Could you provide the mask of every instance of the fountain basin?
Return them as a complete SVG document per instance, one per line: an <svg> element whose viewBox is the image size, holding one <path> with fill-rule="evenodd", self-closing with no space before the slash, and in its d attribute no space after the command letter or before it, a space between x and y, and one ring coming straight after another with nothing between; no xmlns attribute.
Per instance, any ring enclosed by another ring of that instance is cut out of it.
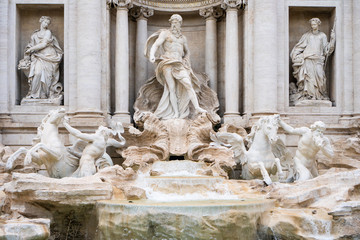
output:
<svg viewBox="0 0 360 240"><path fill-rule="evenodd" d="M98 239L256 239L258 226L262 213L274 206L274 200L256 199L243 199L239 200L215 200L193 201L171 202L162 202L146 200L131 201L123 200L119 201L113 200L100 201L97 203L98 225Z"/></svg>

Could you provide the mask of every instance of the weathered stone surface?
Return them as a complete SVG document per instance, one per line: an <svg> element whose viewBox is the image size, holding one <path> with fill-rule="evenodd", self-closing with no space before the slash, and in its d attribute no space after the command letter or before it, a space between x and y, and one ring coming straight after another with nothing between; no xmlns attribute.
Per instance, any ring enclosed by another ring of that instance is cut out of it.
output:
<svg viewBox="0 0 360 240"><path fill-rule="evenodd" d="M126 199L131 200L135 200L146 199L146 195L145 190L134 186L125 186L123 189Z"/></svg>
<svg viewBox="0 0 360 240"><path fill-rule="evenodd" d="M336 136L331 139L334 150L334 158L329 158L323 155L324 154L319 155L318 161L318 165L320 169L338 168L351 169L360 169L360 139L358 135L354 136L346 137Z"/></svg>
<svg viewBox="0 0 360 240"><path fill-rule="evenodd" d="M293 184L275 184L267 188L270 197L278 200L281 207L305 207L322 208L330 210L332 209L340 203L353 200L351 199L359 199L360 173L360 169L354 170L353 171L337 172L334 168L325 173L325 174L310 180L302 182L296 182Z"/></svg>
<svg viewBox="0 0 360 240"><path fill-rule="evenodd" d="M280 239L353 239L359 236L360 230L357 226L360 222L360 206L359 202L360 198L360 169L351 171L340 171L336 169L331 169L325 174L310 180L289 184L275 183L271 186L263 187L259 185L255 185L255 191L266 193L269 198L277 199L277 207L265 213L260 223L264 226L262 235L274 236Z"/></svg>
<svg viewBox="0 0 360 240"><path fill-rule="evenodd" d="M276 239L333 239L334 236L332 232L332 216L327 215L327 211L321 210L316 210L299 208L297 209L275 208L270 211L265 213L261 219L261 224L266 225L265 232L267 236L272 236Z"/></svg>
<svg viewBox="0 0 360 240"><path fill-rule="evenodd" d="M5 220L7 221L0 220L0 239L21 239L26 240L35 239L40 240L44 239L45 240L50 237L50 219L31 219L21 218L23 219L11 220Z"/></svg>
<svg viewBox="0 0 360 240"><path fill-rule="evenodd" d="M261 217L261 213L273 206L273 202L259 200L249 201L232 200L234 201L212 201L170 202L166 203L147 201L100 201L97 206L99 221L99 238L102 239L256 239L258 224Z"/></svg>
<svg viewBox="0 0 360 240"><path fill-rule="evenodd" d="M77 179L73 178L54 179L33 173L27 174L13 173L13 181L5 185L5 192L10 195L12 200L24 202L44 202L56 205L60 204L71 205L76 205L93 204L98 200L110 199L112 195L112 187L110 183L104 182L98 177L91 176Z"/></svg>

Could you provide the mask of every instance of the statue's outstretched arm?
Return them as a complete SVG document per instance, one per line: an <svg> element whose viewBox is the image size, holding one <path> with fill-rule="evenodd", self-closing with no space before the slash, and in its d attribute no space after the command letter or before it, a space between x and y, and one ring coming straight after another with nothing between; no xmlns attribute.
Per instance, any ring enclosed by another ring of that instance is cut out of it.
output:
<svg viewBox="0 0 360 240"><path fill-rule="evenodd" d="M110 138L109 138L107 142L107 146L112 146L116 148L119 148L125 145L125 141L120 142L114 139Z"/></svg>
<svg viewBox="0 0 360 240"><path fill-rule="evenodd" d="M301 135L306 133L307 129L306 127L298 128L294 128L284 122L284 121L280 119L279 121L279 125L287 132L291 134Z"/></svg>
<svg viewBox="0 0 360 240"><path fill-rule="evenodd" d="M69 133L76 137L80 139L88 142L92 142L93 140L93 136L90 134L85 134L78 130L70 126L66 120L64 120L63 124L65 128L69 131Z"/></svg>

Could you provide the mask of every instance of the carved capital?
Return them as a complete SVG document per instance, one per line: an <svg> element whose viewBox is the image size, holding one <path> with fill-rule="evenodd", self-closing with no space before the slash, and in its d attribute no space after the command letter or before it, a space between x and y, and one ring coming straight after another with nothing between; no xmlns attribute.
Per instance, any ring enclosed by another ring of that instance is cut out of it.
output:
<svg viewBox="0 0 360 240"><path fill-rule="evenodd" d="M137 8L132 8L130 12L131 17L135 18L133 19L144 18L146 19L154 15L154 10L150 8L140 7L135 7Z"/></svg>
<svg viewBox="0 0 360 240"><path fill-rule="evenodd" d="M221 17L223 14L223 9L219 8L209 7L211 8L204 8L199 10L199 15L205 18L205 19L210 18L216 18L216 19Z"/></svg>
<svg viewBox="0 0 360 240"><path fill-rule="evenodd" d="M247 2L247 0L223 0L223 3L221 5L222 8L228 10L243 8L244 8Z"/></svg>
<svg viewBox="0 0 360 240"><path fill-rule="evenodd" d="M129 9L133 7L132 1L130 0L106 0L107 2L108 7L111 8L127 8Z"/></svg>

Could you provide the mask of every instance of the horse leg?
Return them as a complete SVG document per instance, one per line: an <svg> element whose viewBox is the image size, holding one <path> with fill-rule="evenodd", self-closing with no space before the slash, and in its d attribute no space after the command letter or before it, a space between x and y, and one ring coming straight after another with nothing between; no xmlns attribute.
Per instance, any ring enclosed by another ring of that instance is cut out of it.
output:
<svg viewBox="0 0 360 240"><path fill-rule="evenodd" d="M258 165L260 169L261 173L263 177L264 182L268 185L272 184L272 181L265 167L263 162L258 162Z"/></svg>
<svg viewBox="0 0 360 240"><path fill-rule="evenodd" d="M280 180L284 180L284 174L282 170L281 163L280 165L280 160L279 158L275 158L275 165L278 173L279 179ZM276 172L275 173L276 175Z"/></svg>
<svg viewBox="0 0 360 240"><path fill-rule="evenodd" d="M46 145L41 143L42 144L38 146L38 150L40 149L51 156L53 158L59 159L61 156L62 155L52 150L47 146Z"/></svg>
<svg viewBox="0 0 360 240"><path fill-rule="evenodd" d="M37 162L41 161L40 158L40 157L36 152L39 150L41 150L50 155L54 158L60 158L59 154L58 154L50 149L44 144L43 143L39 143L34 146L34 147L30 149L26 155L25 159L24 164L27 165L31 163L33 157L35 158Z"/></svg>
<svg viewBox="0 0 360 240"><path fill-rule="evenodd" d="M38 150L38 146L43 143L39 143L37 144L31 148L30 148L26 154L24 161L24 165L29 165L32 161L32 157L37 150Z"/></svg>
<svg viewBox="0 0 360 240"><path fill-rule="evenodd" d="M6 163L5 169L8 171L12 170L14 167L13 165L15 161L19 157L23 154L27 153L28 151L29 150L24 147L22 147L20 148L10 156Z"/></svg>

